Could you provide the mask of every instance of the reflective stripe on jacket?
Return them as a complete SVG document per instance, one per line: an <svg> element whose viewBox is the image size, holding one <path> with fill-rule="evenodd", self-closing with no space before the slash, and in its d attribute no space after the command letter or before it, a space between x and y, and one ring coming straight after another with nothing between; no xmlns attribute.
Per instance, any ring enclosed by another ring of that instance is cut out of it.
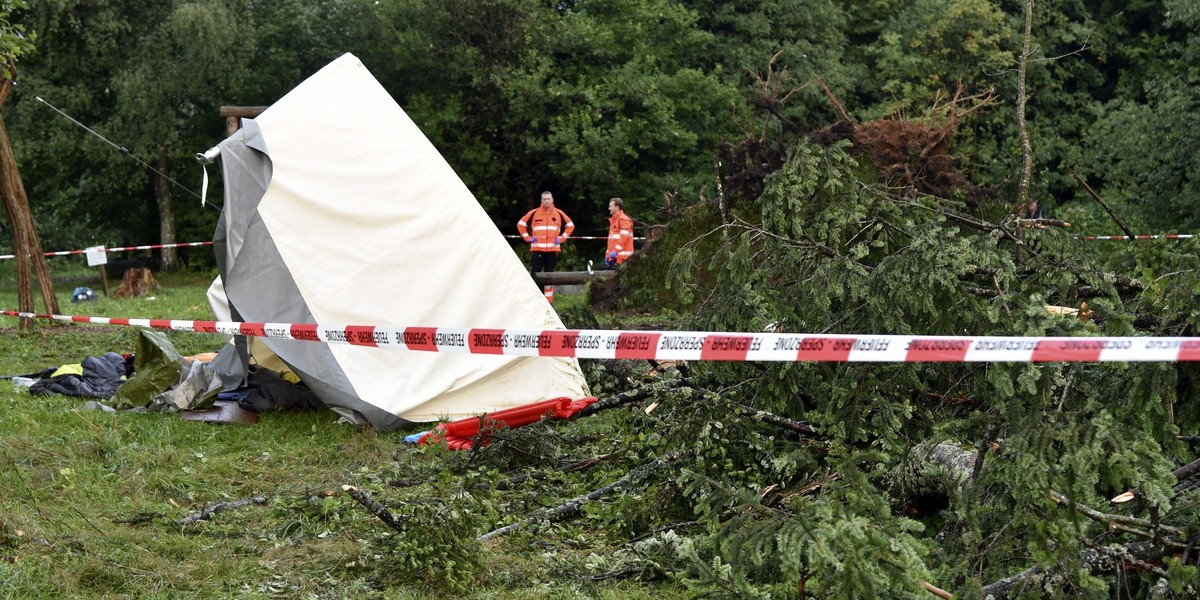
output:
<svg viewBox="0 0 1200 600"><path fill-rule="evenodd" d="M538 252L560 252L561 248L556 242L556 238L561 238L565 241L574 230L574 224L567 214L556 207L548 211L539 206L529 212L518 221L517 225L520 236L528 241L530 237L536 238L536 242L531 244L531 251Z"/></svg>
<svg viewBox="0 0 1200 600"><path fill-rule="evenodd" d="M634 252L633 221L622 210L610 217L606 255L617 252L616 263L621 264Z"/></svg>

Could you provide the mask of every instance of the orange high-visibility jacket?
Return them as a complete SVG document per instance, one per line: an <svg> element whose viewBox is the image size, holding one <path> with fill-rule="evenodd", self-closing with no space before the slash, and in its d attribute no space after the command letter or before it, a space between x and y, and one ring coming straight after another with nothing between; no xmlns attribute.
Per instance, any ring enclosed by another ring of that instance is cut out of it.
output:
<svg viewBox="0 0 1200 600"><path fill-rule="evenodd" d="M608 237L606 254L617 253L616 262L621 265L634 251L633 226L633 220L621 210L618 213L610 217Z"/></svg>
<svg viewBox="0 0 1200 600"><path fill-rule="evenodd" d="M531 244L531 251L538 252L561 252L560 246L556 241L556 237L564 241L570 236L574 229L574 223L566 213L555 207L548 211L539 206L526 214L517 223L518 230L523 239L528 242L534 237L537 241Z"/></svg>

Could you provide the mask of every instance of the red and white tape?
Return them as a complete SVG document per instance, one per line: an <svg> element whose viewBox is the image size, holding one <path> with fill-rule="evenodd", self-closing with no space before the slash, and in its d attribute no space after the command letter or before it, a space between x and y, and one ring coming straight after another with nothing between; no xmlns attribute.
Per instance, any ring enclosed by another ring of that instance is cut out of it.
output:
<svg viewBox="0 0 1200 600"><path fill-rule="evenodd" d="M579 236L573 235L566 238L569 240L605 240L610 239L606 236ZM510 239L522 239L522 236L513 234L505 234L504 237ZM634 241L644 241L645 237L634 237Z"/></svg>
<svg viewBox="0 0 1200 600"><path fill-rule="evenodd" d="M1196 236L1193 234L1167 234L1165 235L1136 235L1132 237L1123 235L1101 236L1085 236L1084 239L1089 240L1137 240L1160 239L1190 239Z"/></svg>
<svg viewBox="0 0 1200 600"><path fill-rule="evenodd" d="M103 252L134 251L144 250L212 245L213 241L205 241L203 242L179 243L167 244L147 245L112 248L98 247L93 250L87 249L64 251L44 252L43 255L48 257L53 256L63 256L90 253L90 251ZM12 253L7 255L0 255L0 260L16 258Z"/></svg>
<svg viewBox="0 0 1200 600"><path fill-rule="evenodd" d="M3 310L0 315L84 323L137 326L168 330L245 335L268 338L443 353L570 357L596 359L629 359L800 362L1167 362L1200 361L1200 338L1176 337L1024 337L978 336L848 335L594 330L544 330L368 326L140 319L22 313Z"/></svg>

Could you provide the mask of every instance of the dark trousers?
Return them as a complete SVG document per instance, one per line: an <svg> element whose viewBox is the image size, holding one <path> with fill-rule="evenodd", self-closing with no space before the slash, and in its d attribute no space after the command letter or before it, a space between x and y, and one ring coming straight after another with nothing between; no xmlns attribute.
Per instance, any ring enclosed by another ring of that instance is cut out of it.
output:
<svg viewBox="0 0 1200 600"><path fill-rule="evenodd" d="M530 252L531 276L539 272L554 272L555 270L559 253L555 252Z"/></svg>

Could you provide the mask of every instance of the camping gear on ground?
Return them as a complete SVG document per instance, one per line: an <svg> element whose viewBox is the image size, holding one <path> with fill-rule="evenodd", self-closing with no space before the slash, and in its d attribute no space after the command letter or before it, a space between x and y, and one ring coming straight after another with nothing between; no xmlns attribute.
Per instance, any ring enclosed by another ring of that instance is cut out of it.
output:
<svg viewBox="0 0 1200 600"><path fill-rule="evenodd" d="M356 57L347 53L319 71L253 119L242 119L242 128L204 156L220 155L225 197L214 241L224 294L214 300L214 311L244 322L418 326L434 337L437 327L543 329L564 329L561 322L493 222L440 154ZM421 422L479 414L552 398L586 396L586 383L575 358L456 354L335 345L295 340L237 337L212 363L226 390L239 387L249 372L255 346L262 346L283 361L325 404L348 419L386 431Z"/></svg>
<svg viewBox="0 0 1200 600"><path fill-rule="evenodd" d="M97 300L99 297L91 288L85 287L76 287L72 293L71 300L73 303L77 303Z"/></svg>
<svg viewBox="0 0 1200 600"><path fill-rule="evenodd" d="M78 364L64 365L56 369L47 369L50 374L40 378L30 388L30 393L41 396L55 394L92 398L107 399L112 397L125 380L126 375L125 360L121 355L111 351L98 357L88 357Z"/></svg>

